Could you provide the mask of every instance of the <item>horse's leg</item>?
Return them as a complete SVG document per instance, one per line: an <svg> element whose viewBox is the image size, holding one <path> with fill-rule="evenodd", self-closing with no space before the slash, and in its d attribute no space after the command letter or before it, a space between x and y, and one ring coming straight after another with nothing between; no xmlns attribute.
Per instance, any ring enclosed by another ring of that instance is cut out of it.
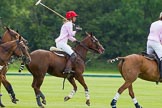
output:
<svg viewBox="0 0 162 108"><path fill-rule="evenodd" d="M0 96L0 107L5 107L2 103L1 99L2 95L1 93Z"/></svg>
<svg viewBox="0 0 162 108"><path fill-rule="evenodd" d="M86 103L89 107L90 105L90 97L88 88L86 84L82 75L82 74L78 75L77 75L76 79L78 80L80 84L84 87L85 91Z"/></svg>
<svg viewBox="0 0 162 108"><path fill-rule="evenodd" d="M116 104L118 99L119 99L119 97L125 89L127 89L132 83L133 82L126 81L118 90L118 91L111 102L111 106L112 108L116 108Z"/></svg>
<svg viewBox="0 0 162 108"><path fill-rule="evenodd" d="M139 104L136 98L135 97L133 90L133 88L132 83L128 88L130 97L132 98L132 102L133 101L136 108L142 108Z"/></svg>
<svg viewBox="0 0 162 108"><path fill-rule="evenodd" d="M41 77L34 77L33 75L33 81L32 86L35 92L36 98L37 103L39 107L44 108L44 105L43 107L42 103L45 104L46 104L45 96L43 94L40 90L40 88L44 79L44 75L43 77L39 76ZM41 100L42 98L42 102L41 104ZM40 100L40 98L41 98L41 99Z"/></svg>
<svg viewBox="0 0 162 108"><path fill-rule="evenodd" d="M6 107L2 104L1 97L2 97L1 90L1 85L2 79L2 75L0 73L0 107Z"/></svg>
<svg viewBox="0 0 162 108"><path fill-rule="evenodd" d="M11 98L12 102L16 104L17 102L18 101L20 100L16 99L14 91L11 84L9 82L8 80L7 82L6 75L7 70L4 70L3 72L2 79L2 83L6 89Z"/></svg>
<svg viewBox="0 0 162 108"><path fill-rule="evenodd" d="M75 94L77 90L77 87L75 81L73 77L69 77L71 78L68 78L68 81L72 84L73 88L73 89L70 93L69 95L64 98L64 101L66 101L72 98Z"/></svg>

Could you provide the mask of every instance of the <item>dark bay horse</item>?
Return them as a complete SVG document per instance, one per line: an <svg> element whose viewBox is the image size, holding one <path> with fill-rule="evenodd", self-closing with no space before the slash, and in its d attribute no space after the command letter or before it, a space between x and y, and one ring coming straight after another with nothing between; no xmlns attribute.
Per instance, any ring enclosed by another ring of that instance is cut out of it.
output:
<svg viewBox="0 0 162 108"><path fill-rule="evenodd" d="M43 108L44 106L41 104L46 104L45 96L43 94L40 89L41 86L43 82L44 78L46 74L47 73L54 76L59 77L66 78L67 75L63 74L64 69L67 61L67 58L66 57L62 57L50 51L44 50L39 49L39 50L32 51L30 55L32 60L29 65L28 63L26 66L33 76L33 81L32 86L35 92L36 98L37 103L39 107ZM72 84L73 88L69 95L64 98L64 101L66 101L72 98L76 92L77 90L77 86L75 82L74 78L84 87L86 99L86 103L89 107L90 103L90 98L88 88L85 82L82 74L83 74L85 66L85 61L87 52L90 51L101 54L104 52L104 49L97 39L91 34L87 34L87 35L74 49L74 50L77 54L77 56L75 64L73 64L72 68L75 72L72 76L67 78L70 83ZM41 102L42 99L42 103Z"/></svg>
<svg viewBox="0 0 162 108"><path fill-rule="evenodd" d="M139 104L136 98L135 97L133 90L133 86L132 84L138 77L144 80L155 82L159 81L160 75L159 69L157 65L157 62L153 60L146 59L143 55L136 54L132 54L124 57L118 57L114 59L108 60L108 62L114 62L119 60L119 62L118 67L120 72L122 76L125 81L123 85L119 88L116 94L111 103L112 108L116 108L116 104L119 97L123 92L126 88L127 89L129 90L129 94L133 101L135 106L135 108L142 108Z"/></svg>
<svg viewBox="0 0 162 108"><path fill-rule="evenodd" d="M26 57L25 61L26 60L25 62L28 64L31 60L30 55L28 51L28 49L24 43L23 42L22 40L21 42L21 38L20 36L19 40L10 41L2 44L0 44L0 72L1 70L0 75L0 85L4 76L5 77L2 72L5 72L7 68L6 68L10 59L13 54L13 53L17 56L24 56ZM2 107L4 106L1 102L0 105Z"/></svg>
<svg viewBox="0 0 162 108"><path fill-rule="evenodd" d="M1 44L11 41L19 39L25 43L26 46L28 44L27 40L22 37L19 33L7 27L4 27L5 31L1 38L0 43ZM12 102L15 103L17 103L15 102L19 100L17 98L16 100L15 94L12 88L12 86L8 80L6 79L6 75L8 68L7 67L9 66L6 66L2 69L4 70L0 70L1 74L2 77L0 78L2 78L1 81L11 97ZM19 55L15 54L14 53L16 53L16 51L20 52L17 50L13 53L13 54L14 56L19 57L21 57Z"/></svg>

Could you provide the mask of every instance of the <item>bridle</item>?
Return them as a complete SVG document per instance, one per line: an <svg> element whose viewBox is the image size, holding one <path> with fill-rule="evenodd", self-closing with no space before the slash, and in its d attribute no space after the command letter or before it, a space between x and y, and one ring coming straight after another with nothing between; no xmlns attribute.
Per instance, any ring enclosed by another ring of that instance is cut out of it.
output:
<svg viewBox="0 0 162 108"><path fill-rule="evenodd" d="M21 35L19 35L16 33L10 30L8 30L9 35L10 33L11 39L12 40L14 40L18 38L16 37ZM21 57L23 62L25 62L26 58L27 57L23 55L25 54L22 53L22 49L21 48L18 44L18 46L15 50L18 48L21 49L21 51L20 49L21 53L20 57ZM26 47L28 43L22 36L21 36L21 38L25 45ZM21 43L16 43L19 44Z"/></svg>
<svg viewBox="0 0 162 108"><path fill-rule="evenodd" d="M27 57L23 54L22 50L22 46L20 46L21 42L25 43L23 41L19 42L20 41L15 41L17 42L17 46L15 50L17 49L21 51L21 53L20 57L21 57L23 62L25 62ZM24 45L27 47L25 44Z"/></svg>
<svg viewBox="0 0 162 108"><path fill-rule="evenodd" d="M95 54L95 50L90 48L82 42L80 42L76 45L80 45L80 46L88 51L93 52L91 53ZM82 58L81 59L85 61L83 57L80 53L78 53L76 49L74 50L77 54L78 55ZM94 39L91 41L97 44L98 40L96 39ZM88 61L87 60L85 64L86 64L90 61L92 61L90 60L94 57L92 55L91 57ZM92 39L92 38L91 37L91 39Z"/></svg>
<svg viewBox="0 0 162 108"><path fill-rule="evenodd" d="M16 45L17 43L16 49L15 47L14 51L18 48L20 48L19 44L20 44L18 40L16 40ZM1 58L1 55L0 58L0 62L1 60L3 64L7 65L7 64L4 59ZM1 47L6 51L7 51L5 47L4 46L0 46ZM23 55L22 50L20 50L21 52L21 57ZM7 62L9 62L8 60Z"/></svg>

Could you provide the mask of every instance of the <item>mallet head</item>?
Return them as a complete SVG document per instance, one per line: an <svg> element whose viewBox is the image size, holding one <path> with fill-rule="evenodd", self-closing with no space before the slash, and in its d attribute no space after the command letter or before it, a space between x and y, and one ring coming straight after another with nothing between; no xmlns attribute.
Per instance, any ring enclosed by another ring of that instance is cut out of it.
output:
<svg viewBox="0 0 162 108"><path fill-rule="evenodd" d="M35 5L36 5L40 4L41 0L37 1Z"/></svg>

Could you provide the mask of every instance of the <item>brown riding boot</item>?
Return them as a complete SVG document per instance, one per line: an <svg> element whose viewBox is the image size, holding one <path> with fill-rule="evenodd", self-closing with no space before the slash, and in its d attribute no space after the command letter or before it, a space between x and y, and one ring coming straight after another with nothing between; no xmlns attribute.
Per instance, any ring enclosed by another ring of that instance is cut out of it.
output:
<svg viewBox="0 0 162 108"><path fill-rule="evenodd" d="M72 72L72 62L73 64L76 58L76 54L74 53L72 53L72 54L68 60L65 68L63 74L75 73L74 72L73 70Z"/></svg>

